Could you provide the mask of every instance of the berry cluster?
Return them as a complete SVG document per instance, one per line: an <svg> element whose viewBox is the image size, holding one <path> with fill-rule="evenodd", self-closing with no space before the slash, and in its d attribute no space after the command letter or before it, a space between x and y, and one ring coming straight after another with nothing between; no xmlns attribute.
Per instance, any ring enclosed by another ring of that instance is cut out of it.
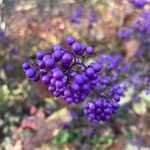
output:
<svg viewBox="0 0 150 150"><path fill-rule="evenodd" d="M101 55L100 60L99 58L98 62L101 67L102 64L103 68L102 66L102 71L100 73L100 78L99 76L100 80L99 78L98 88L101 93L102 96L102 94L111 96L112 91L116 91L115 90L111 90L111 88L115 88L116 87L120 88L120 86L118 85L120 81L119 80L120 78L124 78L125 73L127 72L129 68L128 69L128 64L126 64L123 60L123 58L119 55L115 55L111 56L106 54L105 55ZM124 92L122 89L122 97Z"/></svg>
<svg viewBox="0 0 150 150"><path fill-rule="evenodd" d="M149 65L150 55L149 51L150 45L149 37L150 35L150 11L148 11L146 10L138 15L135 21L134 28L135 30L136 40L140 41L139 42L139 46L134 55L135 57L136 58L132 61L131 66L132 71L134 71L134 74L132 75L130 75L130 86L131 86L137 90L135 91L137 95L142 91L146 91L146 94L150 93L148 92L150 88L149 88L150 86L148 81L150 69ZM144 71L143 69L144 67Z"/></svg>
<svg viewBox="0 0 150 150"><path fill-rule="evenodd" d="M142 8L149 2L146 0L129 0L130 3L136 8Z"/></svg>
<svg viewBox="0 0 150 150"><path fill-rule="evenodd" d="M97 23L98 19L97 13L95 11L91 11L90 15L89 16L89 20L88 27L89 29L93 28L93 26Z"/></svg>
<svg viewBox="0 0 150 150"><path fill-rule="evenodd" d="M8 46L10 44L10 40L7 36L5 32L1 29L0 30L0 44L5 45L3 46Z"/></svg>
<svg viewBox="0 0 150 150"><path fill-rule="evenodd" d="M119 107L119 104L116 102L110 102L109 100L105 99L99 99L97 100L96 100L92 102L87 103L84 109L84 113L88 116L88 120L96 124L100 122L101 121L107 121L111 118L112 114L116 113Z"/></svg>
<svg viewBox="0 0 150 150"><path fill-rule="evenodd" d="M99 82L97 82L97 86L95 90L95 93L99 99L94 101L95 102L90 102L86 105L84 109L84 113L87 115L89 120L94 123L97 123L101 121L108 121L114 113L116 113L119 106L119 104L120 98L124 96L124 92L126 88L127 87L123 84L119 84L119 77L121 77L128 69L124 62L123 64L122 57L118 55L111 56L106 54L101 56L98 62L100 66L102 66L101 72L100 73Z"/></svg>
<svg viewBox="0 0 150 150"><path fill-rule="evenodd" d="M59 45L57 45L53 46L52 53L47 54L43 51L39 51L36 56L36 61L34 62L26 62L23 64L23 68L25 72L27 77L31 79L33 81L38 81L41 79L42 83L48 86L48 91L54 95L54 96L59 97L63 99L68 103L78 103L84 101L91 91L95 88L97 83L99 80L99 75L98 75L101 69L100 65L97 63L92 63L88 65L85 65L83 61L83 56L84 58L86 54L91 55L95 52L94 51L92 47L88 46L76 41L72 36L68 36L66 40L67 46L68 44L68 49L64 48Z"/></svg>
<svg viewBox="0 0 150 150"><path fill-rule="evenodd" d="M126 39L130 38L133 32L134 31L130 28L124 28L120 29L118 33L118 37L121 39Z"/></svg>
<svg viewBox="0 0 150 150"><path fill-rule="evenodd" d="M93 62L88 65L84 65L84 59L86 55L92 55L94 52L93 48L77 41L71 36L66 38L66 42L69 48L65 48L59 45L53 45L52 52L47 54L43 51L39 51L36 56L36 62L26 62L22 65L27 77L33 81L37 81L41 80L43 84L48 85L48 91L57 97L64 99L68 103L78 103L84 101L90 93L90 97L96 94L99 99L92 103L88 103L85 107L85 113L88 117L93 123L97 123L101 120L102 121L106 121L110 118L113 113L117 112L119 105L120 98L124 95L125 86L121 86L119 82L119 76L124 73L128 71L127 65L122 61L122 57L119 55L115 55L111 56L106 54L101 56L97 63ZM101 105L95 105L99 103Z"/></svg>
<svg viewBox="0 0 150 150"><path fill-rule="evenodd" d="M144 36L146 36L150 34L150 11L146 11L144 12L138 16L137 20L135 22L135 26L134 24L135 28L135 29L138 35L142 35L142 39L144 34Z"/></svg>
<svg viewBox="0 0 150 150"><path fill-rule="evenodd" d="M75 10L71 17L70 18L71 23L78 24L81 22L81 19L84 13L84 8L82 6L78 6Z"/></svg>
<svg viewBox="0 0 150 150"><path fill-rule="evenodd" d="M120 86L122 85L115 84L111 89L110 91L112 99L113 99L117 102L119 102L121 97L125 96L124 95L124 91L126 87L124 86Z"/></svg>
<svg viewBox="0 0 150 150"><path fill-rule="evenodd" d="M128 82L127 80L129 86L134 88L135 90L136 88L135 94L139 95L138 94L142 91L146 91L146 94L149 93L149 84L148 82L145 82L145 79L149 78L149 68L150 52L149 54L150 43L149 39L150 33L150 11L146 10L142 11L144 12L139 13L136 17L134 22L134 26L131 28L123 27L123 28L119 30L118 37L121 39L130 39L131 35L135 35L131 37L134 38L135 38L136 41L138 41L139 45L135 53L134 54L134 60L133 58L130 62L130 64L128 60L129 68L130 72L126 73L128 74ZM129 0L133 3L140 6L141 9L143 4L143 6L148 3L148 1L146 0ZM144 67L144 71L143 69ZM133 31L130 31L131 30ZM134 100L134 97L133 98Z"/></svg>

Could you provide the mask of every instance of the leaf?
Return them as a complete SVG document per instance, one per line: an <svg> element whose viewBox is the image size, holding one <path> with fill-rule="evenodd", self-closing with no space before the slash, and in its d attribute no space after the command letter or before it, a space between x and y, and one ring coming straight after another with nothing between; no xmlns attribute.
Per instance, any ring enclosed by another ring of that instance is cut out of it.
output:
<svg viewBox="0 0 150 150"><path fill-rule="evenodd" d="M0 100L3 101L8 100L9 94L10 94L10 90L9 90L7 85L5 84L1 86L3 87L0 88Z"/></svg>
<svg viewBox="0 0 150 150"><path fill-rule="evenodd" d="M142 115L146 114L147 111L147 107L145 102L144 101L140 101L142 102L136 103L133 104L133 109L135 112L136 113L140 115Z"/></svg>
<svg viewBox="0 0 150 150"><path fill-rule="evenodd" d="M52 143L56 145L59 145L67 143L71 140L69 139L72 139L72 137L70 133L66 131L63 131L59 132L59 134L53 139Z"/></svg>
<svg viewBox="0 0 150 150"><path fill-rule="evenodd" d="M138 148L137 146L132 144L128 144L125 150L139 150L139 146ZM144 147L140 147L140 150L149 150L149 148Z"/></svg>
<svg viewBox="0 0 150 150"><path fill-rule="evenodd" d="M126 145L127 141L124 139L126 138L124 138L120 136L120 137L115 140L107 149L108 150L125 150ZM128 150L128 149L127 148L127 150Z"/></svg>
<svg viewBox="0 0 150 150"><path fill-rule="evenodd" d="M140 95L141 99L145 101L150 103L150 95L147 95L145 92L146 91L141 92Z"/></svg>
<svg viewBox="0 0 150 150"><path fill-rule="evenodd" d="M132 140L133 138L133 133L130 131L129 130L126 134L126 136L128 140Z"/></svg>
<svg viewBox="0 0 150 150"><path fill-rule="evenodd" d="M21 146L21 142L19 139L13 146L11 143L11 139L9 138L5 138L2 144L1 145L2 147L0 147L1 149L3 146L3 149L6 150L11 150L9 149L18 150L22 150Z"/></svg>
<svg viewBox="0 0 150 150"><path fill-rule="evenodd" d="M0 72L0 78L5 81L7 80L7 77L4 71L2 69Z"/></svg>
<svg viewBox="0 0 150 150"><path fill-rule="evenodd" d="M109 135L111 136L108 135L107 136L103 136L99 138L100 146L102 142L102 145L104 143L103 147L107 147L111 145L112 145L113 141L113 136Z"/></svg>
<svg viewBox="0 0 150 150"><path fill-rule="evenodd" d="M94 135L94 136L90 138L89 143L93 145L97 144L99 141L99 137L96 135Z"/></svg>
<svg viewBox="0 0 150 150"><path fill-rule="evenodd" d="M61 121L65 123L66 122L70 122L71 121L71 117L70 113L67 108L62 108L62 109L52 114L47 120L47 121L54 120L63 120Z"/></svg>
<svg viewBox="0 0 150 150"><path fill-rule="evenodd" d="M128 88L128 89L125 93L125 97L121 98L120 103L120 105L123 105L131 101L132 93L133 95L134 89L132 88Z"/></svg>

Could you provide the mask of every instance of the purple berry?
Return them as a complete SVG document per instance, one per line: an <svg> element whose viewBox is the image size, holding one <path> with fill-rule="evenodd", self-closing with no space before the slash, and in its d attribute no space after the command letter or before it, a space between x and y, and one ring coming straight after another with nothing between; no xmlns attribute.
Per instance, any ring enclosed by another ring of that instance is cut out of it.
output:
<svg viewBox="0 0 150 150"><path fill-rule="evenodd" d="M62 58L62 63L66 64L70 64L72 62L73 58L72 54L68 53L65 53Z"/></svg>
<svg viewBox="0 0 150 150"><path fill-rule="evenodd" d="M56 79L62 79L64 76L63 72L60 70L55 70L53 73L53 77Z"/></svg>
<svg viewBox="0 0 150 150"><path fill-rule="evenodd" d="M72 46L73 51L77 54L80 54L82 51L82 46L79 42L75 42Z"/></svg>
<svg viewBox="0 0 150 150"><path fill-rule="evenodd" d="M27 62L25 62L25 64L24 62L22 66L24 70L28 70L30 68L30 64Z"/></svg>
<svg viewBox="0 0 150 150"><path fill-rule="evenodd" d="M45 84L50 84L50 79L51 79L49 75L44 75L42 78L42 82Z"/></svg>
<svg viewBox="0 0 150 150"><path fill-rule="evenodd" d="M88 48L87 46L86 52L87 54L92 55L94 52L93 48L89 46Z"/></svg>
<svg viewBox="0 0 150 150"><path fill-rule="evenodd" d="M66 39L67 44L70 45L74 44L75 40L72 36L68 36Z"/></svg>
<svg viewBox="0 0 150 150"><path fill-rule="evenodd" d="M94 70L90 67L86 69L86 75L89 77L91 77L95 74Z"/></svg>
<svg viewBox="0 0 150 150"><path fill-rule="evenodd" d="M44 51L41 51L37 52L36 58L39 60L42 60L43 58L46 54Z"/></svg>
<svg viewBox="0 0 150 150"><path fill-rule="evenodd" d="M38 64L38 65L40 69L44 69L46 66L44 62L43 61L39 61Z"/></svg>
<svg viewBox="0 0 150 150"><path fill-rule="evenodd" d="M52 58L47 59L45 63L47 68L52 69L54 68L56 63L55 62L54 58L50 57Z"/></svg>
<svg viewBox="0 0 150 150"><path fill-rule="evenodd" d="M28 78L32 78L36 76L36 72L35 69L31 68L27 70L26 71L26 75Z"/></svg>

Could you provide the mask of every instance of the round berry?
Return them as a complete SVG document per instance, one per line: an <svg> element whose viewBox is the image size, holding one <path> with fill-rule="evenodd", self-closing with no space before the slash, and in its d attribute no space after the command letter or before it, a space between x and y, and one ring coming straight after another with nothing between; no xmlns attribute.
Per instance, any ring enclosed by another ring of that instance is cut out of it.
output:
<svg viewBox="0 0 150 150"><path fill-rule="evenodd" d="M75 80L76 83L82 85L83 84L83 80L82 75L78 75L80 74L76 75L74 80Z"/></svg>
<svg viewBox="0 0 150 150"><path fill-rule="evenodd" d="M93 76L95 72L94 71L91 67L90 67L86 69L86 74L88 77L92 77Z"/></svg>
<svg viewBox="0 0 150 150"><path fill-rule="evenodd" d="M53 51L60 50L61 50L61 46L59 45L54 45L53 47Z"/></svg>
<svg viewBox="0 0 150 150"><path fill-rule="evenodd" d="M39 60L38 65L40 69L44 69L46 66L44 62L45 61L40 61Z"/></svg>
<svg viewBox="0 0 150 150"><path fill-rule="evenodd" d="M73 94L69 91L71 90L66 89L64 92L64 96L67 98L71 96Z"/></svg>
<svg viewBox="0 0 150 150"><path fill-rule="evenodd" d="M53 54L52 55L55 60L58 61L62 58L63 54L64 53L60 50L55 50Z"/></svg>
<svg viewBox="0 0 150 150"><path fill-rule="evenodd" d="M32 78L36 76L36 72L35 69L31 68L27 70L26 71L26 75L28 78Z"/></svg>
<svg viewBox="0 0 150 150"><path fill-rule="evenodd" d="M27 62L25 62L25 64L24 62L22 66L24 70L28 70L30 68L30 64Z"/></svg>
<svg viewBox="0 0 150 150"><path fill-rule="evenodd" d="M92 63L92 68L93 68L95 72L99 72L101 70L101 66L97 63Z"/></svg>
<svg viewBox="0 0 150 150"><path fill-rule="evenodd" d="M73 58L72 54L68 53L65 53L62 58L62 63L66 64L70 64L72 62Z"/></svg>
<svg viewBox="0 0 150 150"><path fill-rule="evenodd" d="M50 92L54 92L56 90L55 86L50 85L48 88L49 93Z"/></svg>
<svg viewBox="0 0 150 150"><path fill-rule="evenodd" d="M58 88L62 88L63 86L63 82L61 81L56 81L55 85L57 89Z"/></svg>
<svg viewBox="0 0 150 150"><path fill-rule="evenodd" d="M87 46L86 52L87 54L92 55L94 52L93 48L89 46L88 48Z"/></svg>
<svg viewBox="0 0 150 150"><path fill-rule="evenodd" d="M42 60L43 58L46 54L44 51L41 51L37 52L36 58L39 60Z"/></svg>
<svg viewBox="0 0 150 150"><path fill-rule="evenodd" d="M73 99L71 98L67 98L66 101L67 103L71 104L73 101Z"/></svg>
<svg viewBox="0 0 150 150"><path fill-rule="evenodd" d="M55 67L55 62L54 58L49 58L48 61L47 59L45 63L47 68L52 69Z"/></svg>
<svg viewBox="0 0 150 150"><path fill-rule="evenodd" d="M53 77L56 79L62 79L64 76L63 72L60 70L55 70L53 73Z"/></svg>
<svg viewBox="0 0 150 150"><path fill-rule="evenodd" d="M49 84L50 82L50 76L48 75L44 75L42 78L42 82L45 84Z"/></svg>
<svg viewBox="0 0 150 150"><path fill-rule="evenodd" d="M72 83L70 87L71 87L71 90L75 92L79 91L79 85L75 83Z"/></svg>
<svg viewBox="0 0 150 150"><path fill-rule="evenodd" d="M82 46L79 42L75 42L72 46L73 50L76 54L80 54L82 50Z"/></svg>
<svg viewBox="0 0 150 150"><path fill-rule="evenodd" d="M68 36L66 39L67 44L70 45L74 44L75 40L72 36Z"/></svg>
<svg viewBox="0 0 150 150"><path fill-rule="evenodd" d="M36 82L40 80L40 76L38 75L37 75L31 79L33 82Z"/></svg>

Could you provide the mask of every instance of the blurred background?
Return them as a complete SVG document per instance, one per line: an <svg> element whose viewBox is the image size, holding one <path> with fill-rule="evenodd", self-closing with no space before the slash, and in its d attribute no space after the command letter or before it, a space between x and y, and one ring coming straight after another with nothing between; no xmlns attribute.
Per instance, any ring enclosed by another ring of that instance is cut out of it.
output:
<svg viewBox="0 0 150 150"><path fill-rule="evenodd" d="M142 47L145 43L144 38L149 39L150 34L143 38L139 37L135 28L136 19L144 12L150 10L149 2L141 9L137 9L127 0L50 0L0 0L0 149L5 150L60 150L127 150L150 150L150 96L144 92L147 90L150 91L150 50L149 52L150 45L148 39L146 47ZM74 35L78 40L94 47L96 53L91 58L87 58L87 61L95 60L106 54L111 56L116 55L123 55L123 60L132 66L138 66L137 70L132 67L121 81L128 84L132 82L132 86L129 86L120 102L121 106L119 112L109 121L105 123L94 125L87 120L83 114L83 106L79 105L75 106L66 104L48 92L46 88L39 83L34 83L28 80L25 76L22 67L22 63L29 58L34 59L35 55L38 50L44 50L50 53L52 45L59 44L64 44L67 35ZM120 31L125 28L131 28L134 33L130 38L123 37ZM139 78L141 74L147 77L146 84L143 85L143 79Z"/></svg>

